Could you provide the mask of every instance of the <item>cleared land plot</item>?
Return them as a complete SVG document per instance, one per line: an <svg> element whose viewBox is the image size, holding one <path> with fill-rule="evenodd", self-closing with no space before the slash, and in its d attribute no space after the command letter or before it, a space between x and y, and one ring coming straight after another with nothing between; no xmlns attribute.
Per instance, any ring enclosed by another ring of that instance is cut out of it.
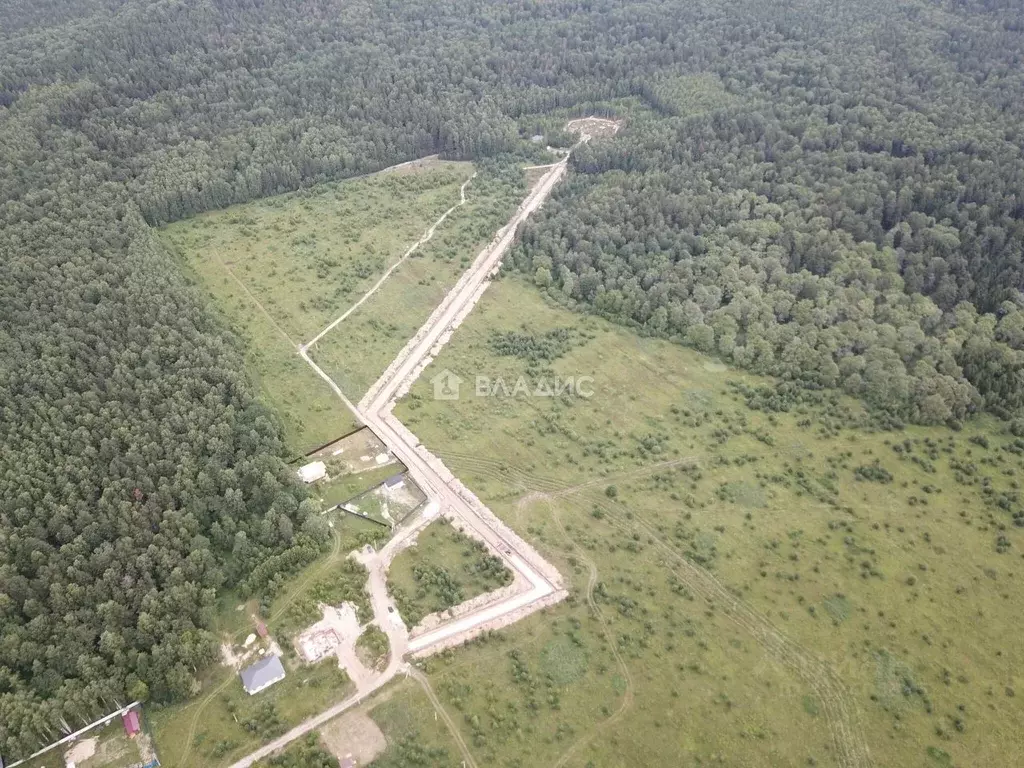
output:
<svg viewBox="0 0 1024 768"><path fill-rule="evenodd" d="M356 426L352 416L296 353L296 346L306 341L358 299L438 216L459 200L459 186L473 173L471 164L434 161L420 167L340 182L210 213L166 227L159 232L164 242L182 257L182 261L246 345L247 369L256 381L263 398L283 422L288 446L298 455Z"/></svg>
<svg viewBox="0 0 1024 768"><path fill-rule="evenodd" d="M594 138L608 138L613 136L617 133L621 126L621 121L607 119L594 117L587 117L572 120L566 125L566 130L571 133L585 133Z"/></svg>
<svg viewBox="0 0 1024 768"><path fill-rule="evenodd" d="M418 536L416 544L401 553L392 561L388 574L389 591L394 597L404 620L409 627L415 626L428 614L448 609L479 595L489 592L511 583L512 576L499 559L490 554L484 545L457 530L446 519L442 518L427 526Z"/></svg>
<svg viewBox="0 0 1024 768"><path fill-rule="evenodd" d="M349 756L355 759L358 765L368 765L387 748L387 742L384 734L374 721L365 713L357 710L341 716L320 730L323 743L339 760Z"/></svg>
<svg viewBox="0 0 1024 768"><path fill-rule="evenodd" d="M391 476L374 488L347 501L342 508L346 511L392 528L402 522L428 499L425 494L408 473L400 473Z"/></svg>
<svg viewBox="0 0 1024 768"><path fill-rule="evenodd" d="M344 436L300 460L292 462L299 465L315 461L323 461L326 465L328 474L332 476L354 474L381 467L388 463L395 463L386 446L370 429L364 427L354 433ZM386 455L388 462L382 461Z"/></svg>
<svg viewBox="0 0 1024 768"><path fill-rule="evenodd" d="M350 399L357 401L382 374L405 345L415 334L481 250L508 220L526 193L522 170L514 165L497 168L483 167L467 189L467 203L455 211L436 231L432 239L422 246L390 276L378 292L309 351L310 355L338 384Z"/></svg>
<svg viewBox="0 0 1024 768"><path fill-rule="evenodd" d="M182 768L193 766L200 768L227 765L306 719L350 695L354 689L344 671L338 668L337 659L329 658L315 665L301 665L293 658L285 658L287 674L284 680L253 696L245 692L236 673L225 674L207 702L205 697L168 716L159 711L152 717L155 739L164 764ZM191 748L183 749L190 742Z"/></svg>
<svg viewBox="0 0 1024 768"><path fill-rule="evenodd" d="M392 477L405 471L404 465L396 462L359 473L337 478L322 488L320 497L325 509L331 508L354 499L372 489Z"/></svg>
<svg viewBox="0 0 1024 768"><path fill-rule="evenodd" d="M24 768L63 768L72 761L78 768L128 768L146 760L152 755L149 736L145 733L138 734L135 739L129 739L124 730L122 719L119 715L113 719L110 724L93 730L77 741L61 749L56 749L47 754L25 764Z"/></svg>
<svg viewBox="0 0 1024 768"><path fill-rule="evenodd" d="M145 762L153 756L150 737L144 732L139 734L133 739L129 739L125 732L121 718L117 717L109 726L94 735L96 742L93 755L87 759L74 761L77 768L128 768Z"/></svg>
<svg viewBox="0 0 1024 768"><path fill-rule="evenodd" d="M396 413L496 511L574 580L570 600L472 647L428 661L429 674L445 705L466 714L456 718L481 765L513 766L527 748L537 764L614 766L713 763L721 754L737 765L837 765L824 701L795 670L722 608L725 597L709 600L694 572L712 574L730 599L738 598L812 657L826 660L845 689L877 765L1012 765L1024 750L1019 730L1024 642L1014 626L1024 607L1024 594L1015 588L1024 538L1013 522L1024 444L983 419L958 431L916 427L897 432L871 431L857 403L824 392L779 403L777 382L737 372L671 343L639 338L628 331L557 307L517 278L496 283ZM471 398L434 402L427 382L442 367L465 376L594 376L592 398ZM530 353L565 327L580 333L540 364ZM756 410L759 402L785 411Z"/></svg>

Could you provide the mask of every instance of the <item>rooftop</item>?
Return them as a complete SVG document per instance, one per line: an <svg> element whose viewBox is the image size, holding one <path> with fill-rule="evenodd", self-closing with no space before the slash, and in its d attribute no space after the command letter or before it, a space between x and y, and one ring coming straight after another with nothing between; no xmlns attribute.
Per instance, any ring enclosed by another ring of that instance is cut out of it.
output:
<svg viewBox="0 0 1024 768"><path fill-rule="evenodd" d="M240 676L245 690L251 695L260 691L279 681L285 677L285 670L278 655L270 655L242 670Z"/></svg>

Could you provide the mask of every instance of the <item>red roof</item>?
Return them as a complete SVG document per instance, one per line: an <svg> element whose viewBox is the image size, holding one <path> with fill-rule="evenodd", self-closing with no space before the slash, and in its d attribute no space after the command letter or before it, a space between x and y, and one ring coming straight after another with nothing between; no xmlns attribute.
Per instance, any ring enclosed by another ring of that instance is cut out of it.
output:
<svg viewBox="0 0 1024 768"><path fill-rule="evenodd" d="M123 722L126 732L130 735L137 734L141 731L139 716L137 710L132 710L122 715Z"/></svg>
<svg viewBox="0 0 1024 768"><path fill-rule="evenodd" d="M256 631L259 636L263 638L268 637L268 631L266 626L263 622L258 622L256 626Z"/></svg>

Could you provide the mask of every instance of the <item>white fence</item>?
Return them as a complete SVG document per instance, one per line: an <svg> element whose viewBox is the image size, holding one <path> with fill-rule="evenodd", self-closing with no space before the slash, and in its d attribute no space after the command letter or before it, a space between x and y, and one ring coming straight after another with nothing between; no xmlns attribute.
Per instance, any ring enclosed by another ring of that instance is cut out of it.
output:
<svg viewBox="0 0 1024 768"><path fill-rule="evenodd" d="M138 700L117 711L108 715L65 737L58 741L51 744L36 752L28 757L6 766L6 768L15 768L52 750L76 740L84 734L98 727L107 725L114 719L127 713L134 708L141 705ZM4 768L4 762L0 756L0 768Z"/></svg>

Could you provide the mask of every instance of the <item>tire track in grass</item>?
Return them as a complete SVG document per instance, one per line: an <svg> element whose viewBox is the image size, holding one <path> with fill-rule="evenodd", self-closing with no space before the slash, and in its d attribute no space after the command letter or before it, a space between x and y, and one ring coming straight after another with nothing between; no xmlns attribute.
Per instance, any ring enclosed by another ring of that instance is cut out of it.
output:
<svg viewBox="0 0 1024 768"><path fill-rule="evenodd" d="M620 511L625 511L624 505L605 499L591 499L592 505L604 511L606 520L615 528L628 535L636 528L643 530L666 557L676 563L676 568L665 561L664 566L693 592L713 606L723 606L725 615L754 638L769 656L803 680L822 701L839 764L845 768L866 768L873 764L863 733L855 703L850 702L849 691L828 664L797 642L781 632L765 617L735 595L710 572L692 562L671 543L666 543L652 525L633 511L628 523L620 520ZM569 501L581 511L586 511L585 504L580 501Z"/></svg>
<svg viewBox="0 0 1024 768"><path fill-rule="evenodd" d="M737 597L708 571L693 563L671 543L667 543L650 523L634 512L630 522L648 534L662 553L678 563L676 568L664 562L665 567L691 590L711 604L725 606L725 614L758 642L768 655L804 681L822 701L838 761L843 768L866 768L873 764L860 724L855 704L850 703L849 691L828 664L780 631L765 617ZM589 508L584 500L587 491L614 480L636 476L670 464L676 465L694 460L690 457L559 489L556 482L504 465L500 461L481 459L462 454L455 461L474 465L480 474L498 482L514 477L524 484L532 481L547 488L529 490L516 504L516 514L533 501L560 498L585 513ZM632 534L632 527L620 519L619 510L624 510L624 506L601 496L590 500L592 505L602 509L612 526L627 534ZM564 531L556 518L560 531Z"/></svg>
<svg viewBox="0 0 1024 768"><path fill-rule="evenodd" d="M353 313L364 303L370 299L383 285L395 270L407 260L418 249L432 239L438 227L457 209L467 203L466 188L477 175L475 171L460 187L460 201L448 209L431 225L427 229L423 235L405 251L403 255L389 267L379 279L365 294L322 330L311 340L302 346L303 351L313 347L321 339Z"/></svg>
<svg viewBox="0 0 1024 768"><path fill-rule="evenodd" d="M280 609L267 619L268 622L277 619L305 590L312 581L320 577L334 562L341 550L341 535L336 531L332 531L334 540L333 548L326 561L312 574L308 576L296 587ZM229 675L223 683L209 693L199 704L198 708L191 721L188 735L184 743L184 752L177 765L184 766L191 754L193 741L195 737L200 716L210 701L227 687L233 680L233 676ZM248 631L246 628L238 631L232 636L233 639Z"/></svg>
<svg viewBox="0 0 1024 768"><path fill-rule="evenodd" d="M420 671L414 667L410 667L409 675L418 682L437 713L440 715L456 743L463 758L465 768L478 768L478 765L472 755L455 722L449 715L434 691L427 677Z"/></svg>
<svg viewBox="0 0 1024 768"><path fill-rule="evenodd" d="M635 694L635 687L627 665L619 652L611 629L594 597L594 590L598 581L599 572L596 566L568 534L559 517L556 505L549 498L544 500L559 531L576 555L587 565L589 572L586 594L586 600L589 608L601 625L610 650L626 682L623 698L617 710L603 721L597 724L570 746L554 764L554 768L562 768L577 751L588 744L600 728L609 728L619 721L633 705Z"/></svg>
<svg viewBox="0 0 1024 768"><path fill-rule="evenodd" d="M283 328L278 324L270 313L262 303L252 292L248 287L235 273L221 257L218 253L216 259L220 265L228 274L236 284L240 287L273 327L287 342L292 347L298 347L295 343Z"/></svg>
<svg viewBox="0 0 1024 768"><path fill-rule="evenodd" d="M211 692L200 702L199 706L190 723L190 727L188 735L184 743L184 752L181 757L179 763L174 764L180 768L184 766L191 755L192 746L200 716L212 699L224 690L233 680L233 676L229 675L225 681Z"/></svg>
<svg viewBox="0 0 1024 768"><path fill-rule="evenodd" d="M284 604L268 618L268 622L272 622L280 618L283 614L307 588L310 583L324 575L335 563L336 559L340 556L342 540L340 534L336 529L332 529L334 540L332 550L323 564L313 573L304 578L300 583L285 600Z"/></svg>
<svg viewBox="0 0 1024 768"><path fill-rule="evenodd" d="M512 479L522 485L525 492L543 491L558 496L572 495L586 490L624 481L666 469L695 465L700 459L696 456L688 456L664 461L615 474L589 480L573 485L567 485L549 477L529 473L507 465L502 462L449 451L440 450L435 452L444 459L450 459L487 479L505 483Z"/></svg>

